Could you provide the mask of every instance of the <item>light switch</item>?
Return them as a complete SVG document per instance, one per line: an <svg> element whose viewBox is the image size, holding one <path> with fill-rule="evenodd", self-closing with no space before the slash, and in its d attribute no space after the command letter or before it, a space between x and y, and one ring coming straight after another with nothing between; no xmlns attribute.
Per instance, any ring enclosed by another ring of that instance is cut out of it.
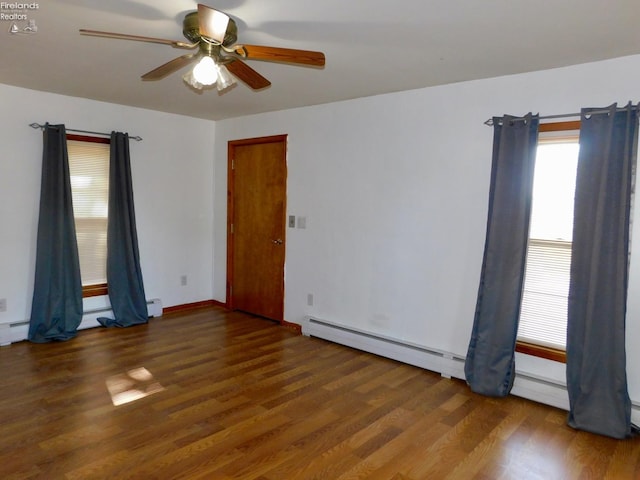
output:
<svg viewBox="0 0 640 480"><path fill-rule="evenodd" d="M296 219L295 215L290 215L289 217L288 224L289 228L295 228L296 224Z"/></svg>

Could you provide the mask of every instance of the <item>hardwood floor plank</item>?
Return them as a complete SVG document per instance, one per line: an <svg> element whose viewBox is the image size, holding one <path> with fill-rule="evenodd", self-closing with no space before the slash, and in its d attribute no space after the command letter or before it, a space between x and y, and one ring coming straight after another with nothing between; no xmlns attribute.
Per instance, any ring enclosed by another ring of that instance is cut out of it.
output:
<svg viewBox="0 0 640 480"><path fill-rule="evenodd" d="M447 379L431 372L318 339L303 337L270 321L214 306L187 312L177 312L128 329L85 329L72 341L47 344L20 343L0 348L0 363L5 368L0 376L0 479L146 479L296 480L323 479L423 480L428 479L640 479L640 438L620 441L574 430L566 426L566 412L513 397L495 399L473 394L462 381ZM127 403L115 405L114 388L130 388L149 395Z"/></svg>

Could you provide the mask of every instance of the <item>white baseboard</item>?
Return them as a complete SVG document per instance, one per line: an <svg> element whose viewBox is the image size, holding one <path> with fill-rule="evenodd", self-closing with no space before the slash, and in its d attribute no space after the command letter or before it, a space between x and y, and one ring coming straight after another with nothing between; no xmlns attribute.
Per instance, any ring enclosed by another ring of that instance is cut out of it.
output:
<svg viewBox="0 0 640 480"><path fill-rule="evenodd" d="M0 323L0 346L6 346L16 342L22 341L27 339L29 326L29 320L11 323ZM85 310L82 320L77 330L99 327L98 317L108 317L112 315L112 310L108 306L100 308L96 308L91 310ZM157 318L162 316L163 310L161 299L156 298L147 301L148 314L151 317Z"/></svg>
<svg viewBox="0 0 640 480"><path fill-rule="evenodd" d="M356 329L328 321L309 316L303 322L302 333L307 336L311 336L323 339L395 360L439 373L444 377L465 380L464 371L465 358L453 353L406 342L398 339ZM516 376L511 394L567 411L569 407L568 391L565 384L555 379L547 378L526 372L516 371ZM632 405L632 421L636 424L640 423L640 403L634 401Z"/></svg>

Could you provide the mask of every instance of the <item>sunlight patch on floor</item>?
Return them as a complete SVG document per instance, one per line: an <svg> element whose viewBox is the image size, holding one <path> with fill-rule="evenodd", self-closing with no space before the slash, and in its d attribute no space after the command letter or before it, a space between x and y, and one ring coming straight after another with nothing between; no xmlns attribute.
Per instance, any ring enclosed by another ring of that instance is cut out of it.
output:
<svg viewBox="0 0 640 480"><path fill-rule="evenodd" d="M164 390L161 384L157 382L149 371L143 367L133 369L121 374L110 376L106 381L106 385L111 397L113 405L117 406L132 402L153 394Z"/></svg>

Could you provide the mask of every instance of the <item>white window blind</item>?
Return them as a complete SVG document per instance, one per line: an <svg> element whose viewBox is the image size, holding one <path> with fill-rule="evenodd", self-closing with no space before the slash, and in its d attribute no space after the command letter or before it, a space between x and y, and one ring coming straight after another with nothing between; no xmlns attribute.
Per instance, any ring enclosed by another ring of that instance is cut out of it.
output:
<svg viewBox="0 0 640 480"><path fill-rule="evenodd" d="M578 151L577 135L569 138L545 140L541 138L537 153L535 166L530 234L527 256L525 277L518 334L518 340L539 345L565 350L566 344L567 309L569 287L573 223L573 208Z"/></svg>
<svg viewBox="0 0 640 480"><path fill-rule="evenodd" d="M108 211L109 157L110 144L71 140L67 142L75 223L80 261L82 286L106 283L107 217Z"/></svg>
<svg viewBox="0 0 640 480"><path fill-rule="evenodd" d="M528 249L525 283L522 300L518 337L522 341L563 349L566 345L567 305L569 288L571 253L571 242L530 239Z"/></svg>

